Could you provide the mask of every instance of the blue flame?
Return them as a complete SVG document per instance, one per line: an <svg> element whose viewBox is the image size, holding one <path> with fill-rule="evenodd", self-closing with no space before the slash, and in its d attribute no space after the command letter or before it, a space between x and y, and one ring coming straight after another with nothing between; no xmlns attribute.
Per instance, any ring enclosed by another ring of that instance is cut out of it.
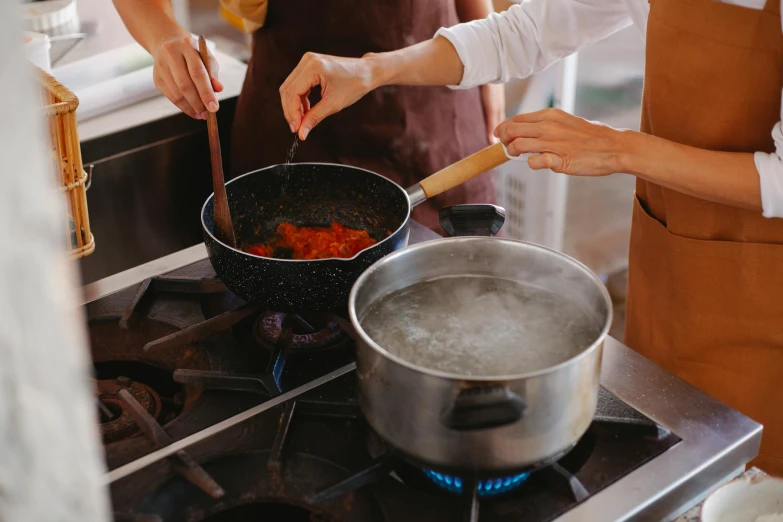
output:
<svg viewBox="0 0 783 522"><path fill-rule="evenodd" d="M508 492L520 486L528 477L530 473L523 473L515 475L499 478L480 480L477 485L479 496L492 496ZM463 481L461 478L448 475L425 469L423 472L432 482L444 489L456 493L462 493L463 489Z"/></svg>

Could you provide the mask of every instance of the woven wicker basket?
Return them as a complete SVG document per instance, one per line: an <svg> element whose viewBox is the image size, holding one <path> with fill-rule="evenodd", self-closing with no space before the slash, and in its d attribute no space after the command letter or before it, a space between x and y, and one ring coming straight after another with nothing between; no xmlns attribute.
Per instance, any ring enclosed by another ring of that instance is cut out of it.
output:
<svg viewBox="0 0 783 522"><path fill-rule="evenodd" d="M53 171L57 173L58 184L66 199L67 216L65 236L69 257L74 259L86 256L95 250L95 242L90 227L86 195L90 180L83 167L75 112L79 103L77 97L48 74L39 69L38 76L42 88L42 97L43 111L47 118Z"/></svg>

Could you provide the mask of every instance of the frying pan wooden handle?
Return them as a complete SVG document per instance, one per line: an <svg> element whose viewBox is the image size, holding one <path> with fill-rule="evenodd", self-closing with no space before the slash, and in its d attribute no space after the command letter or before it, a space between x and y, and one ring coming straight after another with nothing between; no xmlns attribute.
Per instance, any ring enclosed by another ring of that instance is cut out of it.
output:
<svg viewBox="0 0 783 522"><path fill-rule="evenodd" d="M213 203L216 238L233 248L237 247L225 187L221 150L219 139L216 114L207 110L207 120L212 172L214 197ZM211 70L206 41L203 36L199 36L199 53L209 76L211 79Z"/></svg>
<svg viewBox="0 0 783 522"><path fill-rule="evenodd" d="M497 143L481 150L449 166L426 178L419 183L427 198L436 196L504 163L508 160L501 143Z"/></svg>

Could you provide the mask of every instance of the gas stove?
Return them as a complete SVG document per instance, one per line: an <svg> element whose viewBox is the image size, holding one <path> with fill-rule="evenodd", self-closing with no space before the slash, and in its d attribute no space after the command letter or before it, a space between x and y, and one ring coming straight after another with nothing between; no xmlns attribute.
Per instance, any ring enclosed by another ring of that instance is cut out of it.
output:
<svg viewBox="0 0 783 522"><path fill-rule="evenodd" d="M262 520L375 521L581 521L670 520L701 500L708 492L739 473L758 451L762 427L667 372L616 341L608 338L604 351L599 405L592 425L574 449L553 466L501 476L460 476L417 467L389 449L363 420L357 403L353 343L348 326L340 316L279 314L243 303L217 279L201 245L86 286L84 297L96 378L96 415L101 423L115 520L142 522L213 522ZM411 243L435 239L439 236L412 222Z"/></svg>

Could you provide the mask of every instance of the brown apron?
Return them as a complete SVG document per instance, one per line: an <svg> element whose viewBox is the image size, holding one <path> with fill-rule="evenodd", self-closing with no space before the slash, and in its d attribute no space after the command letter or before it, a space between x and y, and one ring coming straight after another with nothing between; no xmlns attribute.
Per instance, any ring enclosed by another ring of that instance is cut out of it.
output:
<svg viewBox="0 0 783 522"><path fill-rule="evenodd" d="M359 57L366 53L394 50L431 38L438 28L458 23L454 0L376 0L372 1L352 0L311 1L299 0L270 0L266 25L254 33L252 58L238 104L232 139L232 173L236 175L284 161L294 139L283 116L278 88L307 51L343 56ZM478 89L455 91L445 88L393 87L376 89L354 105L323 121L299 147L294 162L327 162L347 164L372 170L390 178L404 187L412 185L432 173L488 145L484 116ZM495 203L494 181L490 172L415 208L413 218L438 231L437 210L443 206L465 202Z"/></svg>
<svg viewBox="0 0 783 522"><path fill-rule="evenodd" d="M634 349L713 396L764 425L761 454L755 463L771 473L783 476L783 219L765 219L761 213L708 202L638 179L632 225L625 342ZM646 69L642 113L642 131L680 143L712 150L742 152L775 151L771 131L780 118L781 90L783 83L783 38L778 0L768 0L764 10L754 10L710 0L652 0L647 29Z"/></svg>

